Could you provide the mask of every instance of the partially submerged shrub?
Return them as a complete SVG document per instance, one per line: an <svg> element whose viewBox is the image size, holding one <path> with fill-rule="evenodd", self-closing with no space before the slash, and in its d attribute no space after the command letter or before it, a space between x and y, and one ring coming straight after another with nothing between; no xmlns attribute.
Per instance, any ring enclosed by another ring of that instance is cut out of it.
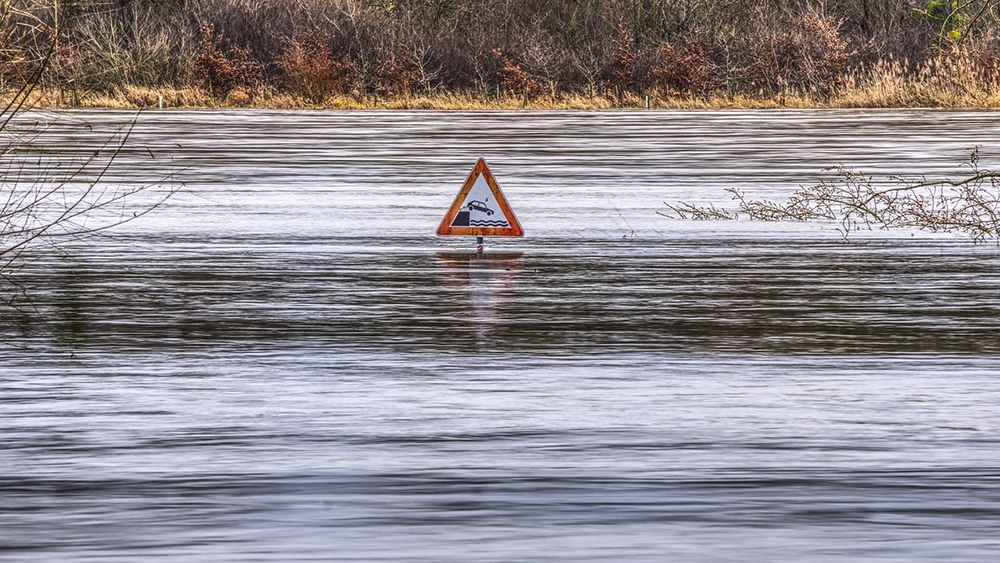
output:
<svg viewBox="0 0 1000 563"><path fill-rule="evenodd" d="M972 149L968 163L969 174L957 180L895 177L877 179L843 166L835 168L836 179L796 190L786 202L749 199L740 189L727 189L739 204L740 211L752 220L769 221L805 221L819 219L837 221L845 240L850 233L860 229L914 228L934 232L954 232L966 234L976 242L995 240L1000 244L1000 173L980 167L978 147ZM703 206L687 203L666 206L674 213L662 215L686 219L737 219L739 214L717 209L714 205Z"/></svg>
<svg viewBox="0 0 1000 563"><path fill-rule="evenodd" d="M665 206L669 209L669 212L656 212L660 215L669 218L700 221L717 220L734 220L738 219L738 215L732 212L718 207L712 203L705 205L700 205L688 202L682 202L674 204L664 202Z"/></svg>

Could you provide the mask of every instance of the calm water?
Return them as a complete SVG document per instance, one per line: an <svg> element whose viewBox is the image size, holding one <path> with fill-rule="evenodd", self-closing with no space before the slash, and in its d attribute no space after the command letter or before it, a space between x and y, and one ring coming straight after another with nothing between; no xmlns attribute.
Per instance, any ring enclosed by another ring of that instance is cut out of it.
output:
<svg viewBox="0 0 1000 563"><path fill-rule="evenodd" d="M1000 168L1000 113L896 112L333 113L332 112L210 112L143 113L109 180L184 185L163 208L108 237L34 256L13 275L31 301L0 316L0 561L100 561L996 561L1000 546L1000 249L954 236L905 232L861 233L845 244L833 225L677 221L660 216L665 199L731 205L722 189L739 186L754 196L776 198L827 176L823 168L843 163L877 174L957 175L971 145L982 144L983 165ZM487 158L527 234L523 239L489 240L482 258L469 238L436 238L434 231L478 156ZM131 116L97 111L58 115L41 150L56 154L100 141Z"/></svg>

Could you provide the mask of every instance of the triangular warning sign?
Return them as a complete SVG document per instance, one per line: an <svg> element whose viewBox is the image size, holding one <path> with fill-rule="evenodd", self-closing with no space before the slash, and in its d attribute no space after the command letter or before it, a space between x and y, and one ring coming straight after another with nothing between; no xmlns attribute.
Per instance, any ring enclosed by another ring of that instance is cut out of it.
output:
<svg viewBox="0 0 1000 563"><path fill-rule="evenodd" d="M501 236L518 237L523 236L523 231L494 177L484 159L480 158L462 187L437 230L437 235L463 235L496 237Z"/></svg>

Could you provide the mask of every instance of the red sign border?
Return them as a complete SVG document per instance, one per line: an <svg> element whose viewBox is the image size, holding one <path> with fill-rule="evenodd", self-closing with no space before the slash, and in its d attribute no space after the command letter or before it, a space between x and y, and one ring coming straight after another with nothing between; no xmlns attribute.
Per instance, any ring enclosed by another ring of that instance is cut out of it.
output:
<svg viewBox="0 0 1000 563"><path fill-rule="evenodd" d="M524 236L524 231L516 218L496 180L489 168L484 158L479 158L438 228L437 235L442 236L458 235L463 236L520 237ZM452 226L453 221L462 208L462 203L480 176L483 176L504 216L510 222L510 227L458 227Z"/></svg>

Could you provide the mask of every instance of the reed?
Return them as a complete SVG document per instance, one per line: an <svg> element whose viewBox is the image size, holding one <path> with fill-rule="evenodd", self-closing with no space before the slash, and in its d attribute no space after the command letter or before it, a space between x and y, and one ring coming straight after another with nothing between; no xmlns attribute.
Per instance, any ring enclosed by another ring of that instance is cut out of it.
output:
<svg viewBox="0 0 1000 563"><path fill-rule="evenodd" d="M912 66L906 61L889 59L878 62L870 68L850 77L842 91L832 103L833 107L857 107L861 108L892 107L990 108L1000 107L1000 76L997 59L991 58L984 59L968 51L949 50L941 52L935 57Z"/></svg>

